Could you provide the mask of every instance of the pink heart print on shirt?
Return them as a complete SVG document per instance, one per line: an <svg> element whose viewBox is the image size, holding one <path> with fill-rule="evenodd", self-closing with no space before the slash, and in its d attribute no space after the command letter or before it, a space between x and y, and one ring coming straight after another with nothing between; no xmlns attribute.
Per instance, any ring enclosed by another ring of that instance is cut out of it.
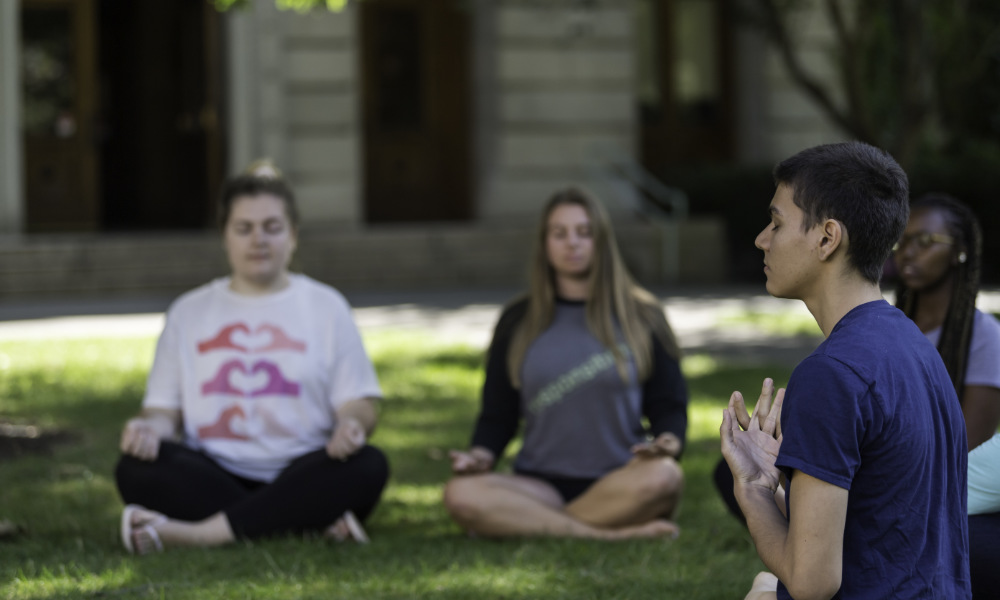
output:
<svg viewBox="0 0 1000 600"><path fill-rule="evenodd" d="M213 352L228 352L233 357L222 363L213 377L202 384L201 389L203 396L224 396L242 398L255 398L263 396L276 396L292 398L300 398L301 384L289 380L284 376L280 365L289 360L296 361L300 359L277 353L285 350L301 354L306 352L306 343L295 339L278 326L264 323L253 329L244 322L236 322L224 326L213 336L197 344L198 355ZM242 407L237 404L232 404L224 409L213 424L197 428L200 439L249 440L248 418ZM244 355L266 353L271 353L272 359L259 358L251 364L244 363ZM262 417L256 414L250 419L255 422Z"/></svg>
<svg viewBox="0 0 1000 600"><path fill-rule="evenodd" d="M198 351L200 355L218 349L231 349L243 352L248 352L247 348L237 344L232 341L232 337L235 332L240 332L247 333L250 331L248 326L242 323L237 323L226 326L216 334L214 338L204 341L198 343Z"/></svg>
<svg viewBox="0 0 1000 600"><path fill-rule="evenodd" d="M298 397L300 392L300 385L285 379L277 365L267 360L258 361L248 370L240 360L234 359L223 364L214 378L202 384L202 394L207 395L211 394L232 395L247 397L257 397L267 395L277 395ZM259 373L263 373L267 376L263 378L254 376ZM252 377L240 377L239 374L252 375Z"/></svg>
<svg viewBox="0 0 1000 600"><path fill-rule="evenodd" d="M277 350L289 350L297 352L305 352L307 346L304 342L294 339L279 327L268 323L263 323L253 330L243 322L225 325L213 338L198 343L198 352L202 354L215 350L223 350L227 349L245 353L258 353Z"/></svg>
<svg viewBox="0 0 1000 600"><path fill-rule="evenodd" d="M200 439L217 438L239 440L248 440L249 438L246 433L246 423L245 414L240 406L234 405L224 410L220 415L218 420L213 424L209 426L199 427L198 434Z"/></svg>

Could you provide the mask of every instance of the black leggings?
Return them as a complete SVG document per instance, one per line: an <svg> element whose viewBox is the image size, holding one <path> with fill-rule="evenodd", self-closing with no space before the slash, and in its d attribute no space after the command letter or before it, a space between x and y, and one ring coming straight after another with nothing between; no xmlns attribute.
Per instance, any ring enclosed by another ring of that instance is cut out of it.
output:
<svg viewBox="0 0 1000 600"><path fill-rule="evenodd" d="M970 550L970 573L974 600L989 598L995 598L1000 590L1000 542L1000 512L986 514L970 515L968 519Z"/></svg>
<svg viewBox="0 0 1000 600"><path fill-rule="evenodd" d="M722 457L717 464L713 476L713 480L720 495L730 512L732 514L746 526L746 521L736 499L734 489L734 478L726 460Z"/></svg>
<svg viewBox="0 0 1000 600"><path fill-rule="evenodd" d="M372 446L365 446L345 461L331 459L322 448L293 460L270 484L232 475L204 454L176 443L162 441L157 460L148 462L123 454L116 468L116 480L121 497L126 504L138 504L179 520L200 521L221 511L225 513L236 538L257 538L272 535L323 530L348 510L364 521L377 504L388 478L388 464L383 452Z"/></svg>
<svg viewBox="0 0 1000 600"><path fill-rule="evenodd" d="M535 472L515 469L515 474L523 476L538 479L547 483L554 487L563 499L564 503L568 504L580 496L595 483L598 479L586 478L578 478L554 476Z"/></svg>

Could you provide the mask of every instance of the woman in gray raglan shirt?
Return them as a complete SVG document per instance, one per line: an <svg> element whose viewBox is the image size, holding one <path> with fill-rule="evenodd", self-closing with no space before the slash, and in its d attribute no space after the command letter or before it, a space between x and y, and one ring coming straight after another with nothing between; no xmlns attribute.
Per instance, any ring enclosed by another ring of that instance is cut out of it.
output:
<svg viewBox="0 0 1000 600"><path fill-rule="evenodd" d="M632 281L618 253L610 221L596 200L580 189L570 188L557 192L546 205L538 228L529 295L507 307L501 315L489 351L481 410L469 450L451 452L454 476L445 489L445 505L452 516L466 531L488 537L544 535L603 538L676 536L679 530L670 520L682 493L683 474L678 462L685 443L687 392L678 364L678 347L657 299ZM524 420L523 445L514 462L514 475L491 471Z"/></svg>

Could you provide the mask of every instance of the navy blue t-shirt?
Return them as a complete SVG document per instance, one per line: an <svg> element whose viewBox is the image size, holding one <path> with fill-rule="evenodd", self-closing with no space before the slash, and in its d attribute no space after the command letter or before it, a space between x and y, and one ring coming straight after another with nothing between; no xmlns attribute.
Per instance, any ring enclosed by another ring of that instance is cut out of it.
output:
<svg viewBox="0 0 1000 600"><path fill-rule="evenodd" d="M839 321L827 339L795 369L789 382L781 417L784 437L776 463L789 477L795 469L849 491L843 547L842 587L835 598L970 598L966 507L967 445L964 421L957 396L937 350L902 312L881 300L857 306ZM789 501L796 490L793 476L787 488ZM791 597L779 582L778 599Z"/></svg>

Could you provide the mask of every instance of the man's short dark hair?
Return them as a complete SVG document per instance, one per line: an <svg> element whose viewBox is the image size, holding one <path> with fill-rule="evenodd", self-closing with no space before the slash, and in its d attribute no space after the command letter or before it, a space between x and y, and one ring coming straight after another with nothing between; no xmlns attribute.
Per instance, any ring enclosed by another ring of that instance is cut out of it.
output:
<svg viewBox="0 0 1000 600"><path fill-rule="evenodd" d="M246 197L254 197L262 195L269 195L279 198L284 204L287 215L292 226L297 227L299 223L299 217L294 194L288 184L282 179L274 177L245 174L228 179L223 186L220 198L218 213L220 227L224 229L232 210L232 205L237 198Z"/></svg>
<svg viewBox="0 0 1000 600"><path fill-rule="evenodd" d="M826 219L834 219L842 223L848 234L847 261L869 281L877 284L892 247L904 230L909 216L908 179L902 168L887 152L862 142L854 141L817 146L804 150L778 164L773 171L774 182L792 187L794 203L804 212L803 225L806 231Z"/></svg>

